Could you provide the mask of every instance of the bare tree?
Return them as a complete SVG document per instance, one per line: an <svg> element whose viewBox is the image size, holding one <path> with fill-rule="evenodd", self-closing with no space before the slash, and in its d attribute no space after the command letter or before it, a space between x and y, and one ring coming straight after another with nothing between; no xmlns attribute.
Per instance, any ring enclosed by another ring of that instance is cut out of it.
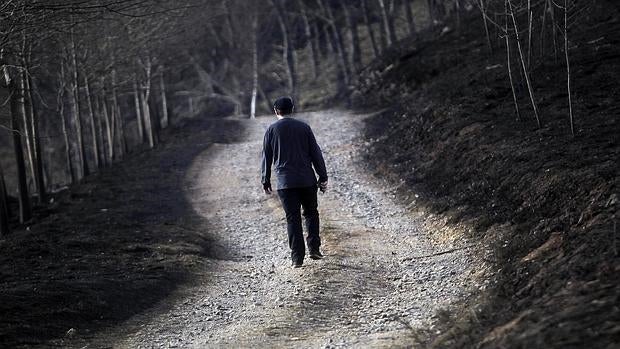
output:
<svg viewBox="0 0 620 349"><path fill-rule="evenodd" d="M76 126L77 143L78 167L77 179L80 180L84 177L90 175L85 153L84 130L82 123L80 98L79 89L79 71L76 48L75 35L73 29L70 36L69 50L69 58L71 61L71 82L69 90L71 97L71 104L73 119Z"/></svg>
<svg viewBox="0 0 620 349"><path fill-rule="evenodd" d="M360 42L358 30L357 7L350 5L348 5L344 2L341 4L343 11L348 29L349 27L350 37L350 45L351 65L356 72L360 70L362 66Z"/></svg>
<svg viewBox="0 0 620 349"><path fill-rule="evenodd" d="M252 90L251 95L250 116L253 120L256 116L256 106L258 90L259 69L258 54L258 14L255 14L252 23L252 38L253 42L252 57ZM316 75L316 69L315 72Z"/></svg>
<svg viewBox="0 0 620 349"><path fill-rule="evenodd" d="M294 50L291 36L289 33L289 23L284 8L279 0L270 0L276 11L277 16L282 35L283 55L283 61L286 67L288 87L288 93L295 99L297 99L297 84L296 69L294 55Z"/></svg>
<svg viewBox="0 0 620 349"><path fill-rule="evenodd" d="M346 53L343 42L341 33L335 19L331 6L324 4L324 0L317 0L317 2L321 11L322 17L326 21L333 40L336 51L337 56L337 60L339 64L343 79L344 84L348 84L350 80L351 73L347 62Z"/></svg>
<svg viewBox="0 0 620 349"><path fill-rule="evenodd" d="M101 100L102 114L104 121L106 131L106 135L108 150L107 152L108 156L108 162L110 163L114 161L115 155L115 128L109 112L107 91L105 78L101 76L101 84L102 88L101 95Z"/></svg>
<svg viewBox="0 0 620 349"><path fill-rule="evenodd" d="M411 5L412 0L403 0L408 29L410 35L414 35L416 32L416 28L415 21L412 8Z"/></svg>
<svg viewBox="0 0 620 349"><path fill-rule="evenodd" d="M8 197L6 189L6 186L4 178L4 172L1 162L0 164L0 236L4 236L10 234L11 230L10 223L10 215L8 201Z"/></svg>
<svg viewBox="0 0 620 349"><path fill-rule="evenodd" d="M137 137L138 143L144 142L144 131L141 101L141 93L139 88L138 79L135 73L133 80L135 109L137 130Z"/></svg>
<svg viewBox="0 0 620 349"><path fill-rule="evenodd" d="M512 5L511 0L506 0L507 2L508 12L511 17L515 33L515 37L517 44L518 50L523 72L526 82L529 94L530 99L538 127L541 127L540 116L539 118L538 108L535 100L533 88L530 79L530 74L528 69L526 65L526 61L524 55L521 43L517 21L514 9Z"/></svg>
<svg viewBox="0 0 620 349"><path fill-rule="evenodd" d="M32 215L30 200L28 190L26 169L23 146L22 145L22 135L20 127L20 105L22 105L24 97L22 91L15 80L20 78L21 74L18 72L12 75L7 66L3 65L2 69L4 74L4 78L6 85L10 92L11 125L13 145L17 167L17 171L19 202L19 219L21 223L28 221Z"/></svg>
<svg viewBox="0 0 620 349"><path fill-rule="evenodd" d="M310 65L312 70L312 75L315 79L318 75L319 67L318 46L315 40L313 40L312 29L309 18L308 13L307 6L302 0L298 0L298 5L300 9L302 18L304 25L304 34L307 48L309 52Z"/></svg>
<svg viewBox="0 0 620 349"><path fill-rule="evenodd" d="M504 32L506 47L507 62L506 62L510 85L514 102L515 109L516 115L517 120L521 120L520 110L519 108L517 96L513 79L512 72L512 67L510 46L509 27L508 4L508 0L506 0L506 4L505 9L506 9L505 28L505 34Z"/></svg>
<svg viewBox="0 0 620 349"><path fill-rule="evenodd" d="M32 143L34 162L33 166L34 168L34 176L35 186L37 191L39 204L42 204L46 202L47 198L47 194L44 176L42 153L41 139L39 135L39 116L35 101L35 91L36 87L32 78L32 75L28 69L29 64L25 64L26 77L25 81L26 83L27 97L30 102L28 111L31 129Z"/></svg>
<svg viewBox="0 0 620 349"><path fill-rule="evenodd" d="M150 148L155 147L155 140L154 129L151 116L149 101L151 95L152 75L152 60L149 54L146 54L144 59L139 59L139 64L144 72L144 80L140 88L140 98L143 116L145 133L146 133L148 143Z"/></svg>
<svg viewBox="0 0 620 349"><path fill-rule="evenodd" d="M65 150L66 161L67 171L70 179L70 183L74 183L76 180L72 157L71 154L71 142L70 142L68 129L64 106L65 106L64 100L64 96L66 89L65 64L61 62L60 67L60 71L58 75L58 79L59 83L57 91L57 113L60 117Z"/></svg>
<svg viewBox="0 0 620 349"><path fill-rule="evenodd" d="M384 31L387 44L389 46L396 42L396 37L391 24L390 25L390 20L387 6L386 5L385 0L378 0L379 5L381 10L381 15L383 26Z"/></svg>
<svg viewBox="0 0 620 349"><path fill-rule="evenodd" d="M163 64L159 67L160 95L162 112L162 116L161 121L162 128L167 128L170 122L168 109L168 105L166 93L165 76L165 70Z"/></svg>
<svg viewBox="0 0 620 349"><path fill-rule="evenodd" d="M564 0L564 48L566 64L567 74L567 86L568 100L569 114L569 118L571 133L573 137L575 136L574 123L572 102L571 81L571 73L569 55L568 26L568 18L569 4L569 0Z"/></svg>
<svg viewBox="0 0 620 349"><path fill-rule="evenodd" d="M96 168L101 168L101 162L98 142L97 139L97 126L95 112L93 106L90 84L90 81L87 74L84 71L83 75L85 92L86 101L88 109L88 115L90 123L92 147L94 163Z"/></svg>
<svg viewBox="0 0 620 349"><path fill-rule="evenodd" d="M373 31L372 23L370 20L368 4L367 5L367 0L361 0L362 12L365 24L371 41L371 45L373 52L373 57L377 57L380 51L377 42L374 30Z"/></svg>

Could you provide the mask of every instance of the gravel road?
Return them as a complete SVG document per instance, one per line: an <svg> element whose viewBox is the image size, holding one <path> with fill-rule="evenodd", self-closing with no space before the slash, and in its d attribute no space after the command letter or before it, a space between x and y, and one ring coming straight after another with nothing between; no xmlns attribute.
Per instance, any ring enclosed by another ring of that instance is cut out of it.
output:
<svg viewBox="0 0 620 349"><path fill-rule="evenodd" d="M372 177L362 161L360 152L367 144L361 136L365 116L336 110L297 115L311 125L324 152L330 178L330 190L319 197L323 246L325 259L318 261L307 259L303 269L291 269L286 238L284 215L276 195L268 196L262 192L259 173L260 150L264 131L276 118L262 117L244 122L246 136L241 143L216 144L197 156L185 177L185 198L208 225L200 228L210 232L217 243L217 259L208 260L204 271L196 276L195 282L180 288L170 297L148 312L135 316L88 347L103 345L121 348L181 348L260 347L338 348L355 347L405 347L412 344L412 328L431 325L437 311L466 298L478 289L475 276L477 265L469 249L431 256L460 246L438 244L419 217L396 201L398 188L389 187L380 179Z"/></svg>

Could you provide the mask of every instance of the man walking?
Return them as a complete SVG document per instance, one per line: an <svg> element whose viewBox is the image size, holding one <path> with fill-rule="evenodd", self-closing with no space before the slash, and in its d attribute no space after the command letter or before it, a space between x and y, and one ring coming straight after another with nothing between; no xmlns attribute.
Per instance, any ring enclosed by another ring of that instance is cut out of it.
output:
<svg viewBox="0 0 620 349"><path fill-rule="evenodd" d="M321 150L309 125L292 117L294 106L292 99L288 97L280 97L274 104L274 110L278 120L267 129L264 137L262 163L262 180L263 188L266 194L272 194L271 181L271 166L274 164L278 187L277 192L286 214L288 239L291 250L292 266L296 268L302 267L305 254L305 248L301 220L301 210L302 206L306 225L309 255L310 259L320 259L324 256L320 253L319 218L317 196L317 188L324 192L327 188L327 173ZM318 184L315 174L315 170L318 175Z"/></svg>

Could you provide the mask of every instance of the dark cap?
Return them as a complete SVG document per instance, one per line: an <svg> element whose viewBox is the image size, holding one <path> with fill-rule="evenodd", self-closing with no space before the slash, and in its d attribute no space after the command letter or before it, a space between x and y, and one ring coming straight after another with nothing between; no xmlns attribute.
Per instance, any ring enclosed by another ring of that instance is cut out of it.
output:
<svg viewBox="0 0 620 349"><path fill-rule="evenodd" d="M292 113L294 106L293 100L289 97L280 97L275 101L273 105L274 109L286 114Z"/></svg>

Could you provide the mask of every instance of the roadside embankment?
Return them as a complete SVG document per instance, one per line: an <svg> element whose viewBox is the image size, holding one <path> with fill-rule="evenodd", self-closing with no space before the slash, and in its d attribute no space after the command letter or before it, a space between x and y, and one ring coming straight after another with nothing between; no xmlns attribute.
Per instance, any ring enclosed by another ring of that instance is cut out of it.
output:
<svg viewBox="0 0 620 349"><path fill-rule="evenodd" d="M517 84L521 121L517 120L505 63L505 47L495 45L493 54L489 54L480 18L470 18L462 22L460 30L443 26L421 34L368 67L361 76L351 99L357 108L387 106L388 110L369 120L367 157L376 167L376 174L402 185L401 197L412 209L442 217L446 225L491 249L496 270L492 290L458 309L451 309L443 331L426 334L430 347L536 347L559 348L588 346L603 348L619 344L620 298L618 238L617 228L619 201L619 110L620 48L617 33L620 29L618 8L603 1L596 4L585 21L590 30L571 32L571 55L575 136L570 133L566 84L566 67L559 62L542 62L533 69L532 78L543 127L538 128L530 106L526 87ZM460 236L437 236L456 239Z"/></svg>

